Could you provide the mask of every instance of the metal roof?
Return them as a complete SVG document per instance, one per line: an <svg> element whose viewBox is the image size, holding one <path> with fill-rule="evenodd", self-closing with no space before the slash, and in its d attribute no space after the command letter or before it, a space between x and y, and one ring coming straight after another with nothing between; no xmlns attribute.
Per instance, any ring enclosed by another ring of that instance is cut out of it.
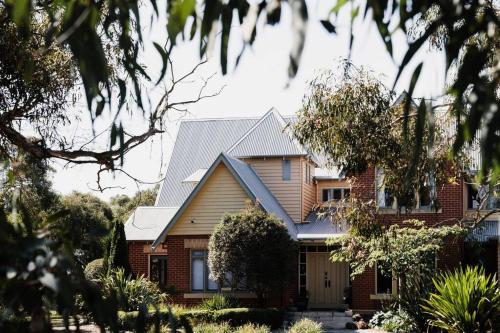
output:
<svg viewBox="0 0 500 333"><path fill-rule="evenodd" d="M125 223L124 227L126 239L128 241L153 241L158 237L165 226L172 218L179 207L147 207L141 206L136 209Z"/></svg>
<svg viewBox="0 0 500 333"><path fill-rule="evenodd" d="M221 152L227 152L239 141L242 145L236 151L241 152L245 148L246 153L250 153L251 144L259 150L254 153L262 154L266 152L268 156L304 155L304 149L300 150L296 143L291 138L288 133L283 132L284 126L294 119L293 117L282 117L275 109L271 109L264 116L257 118L232 118L185 120L181 121L180 126L164 180L162 183L155 202L155 206L174 207L181 206L184 201L193 190L196 182L184 181L200 169L207 169ZM259 121L262 126L255 126Z"/></svg>
<svg viewBox="0 0 500 333"><path fill-rule="evenodd" d="M207 170L206 168L202 168L200 169L199 169L189 176L182 181L185 182L195 182L195 183L200 181L206 172Z"/></svg>
<svg viewBox="0 0 500 333"><path fill-rule="evenodd" d="M274 108L269 111L230 148L228 149L227 153L236 157L249 157L272 156L304 156L309 154L304 147L294 140L290 134L288 129L286 128L288 124Z"/></svg>
<svg viewBox="0 0 500 333"><path fill-rule="evenodd" d="M224 163L228 169L251 198L260 204L263 209L268 213L276 216L284 222L292 239L297 240L296 228L295 224L261 180L249 165L222 152L213 163L196 186L170 220L165 226L153 243L151 247L156 248L162 242L163 242L169 231L181 216L212 174L216 168L220 163Z"/></svg>
<svg viewBox="0 0 500 333"><path fill-rule="evenodd" d="M320 215L316 212L312 212L305 218L305 223L297 224L297 240L325 240L332 237L338 237L346 234L348 228L346 224L343 225L333 224L329 216Z"/></svg>

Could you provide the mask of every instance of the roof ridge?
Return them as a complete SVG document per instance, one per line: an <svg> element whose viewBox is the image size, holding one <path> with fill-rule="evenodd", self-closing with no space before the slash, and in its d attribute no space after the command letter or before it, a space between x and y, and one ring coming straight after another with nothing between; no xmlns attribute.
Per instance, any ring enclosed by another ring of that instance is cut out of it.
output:
<svg viewBox="0 0 500 333"><path fill-rule="evenodd" d="M186 119L182 119L179 121L180 123L187 122L194 122L213 121L224 121L243 120L256 120L262 118L258 116L253 116L251 117L220 117L202 118Z"/></svg>
<svg viewBox="0 0 500 333"><path fill-rule="evenodd" d="M227 151L228 154L236 147L247 137L268 117L275 112L277 112L275 108L273 107L265 113L247 132L243 134L241 138L236 141Z"/></svg>

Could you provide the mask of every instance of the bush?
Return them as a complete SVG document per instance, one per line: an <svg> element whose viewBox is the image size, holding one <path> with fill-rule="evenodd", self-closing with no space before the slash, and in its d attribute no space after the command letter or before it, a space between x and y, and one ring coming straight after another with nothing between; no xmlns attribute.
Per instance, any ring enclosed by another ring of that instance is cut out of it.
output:
<svg viewBox="0 0 500 333"><path fill-rule="evenodd" d="M218 324L210 323L202 323L194 327L193 332L194 333L232 333L233 328L227 323Z"/></svg>
<svg viewBox="0 0 500 333"><path fill-rule="evenodd" d="M379 311L374 314L372 318L369 322L369 325L376 328L381 328L389 332L411 332L415 331L415 327L413 326L412 322L406 313L402 312L390 311Z"/></svg>
<svg viewBox="0 0 500 333"><path fill-rule="evenodd" d="M176 310L162 309L157 316L155 312L148 313L146 320L147 326L151 326L159 318L161 324L166 325L170 324L170 315L172 312L177 326L184 326L188 323L194 327L199 326L208 330L210 326L205 324L227 324L234 328L248 324L256 325L256 327L265 326L274 329L281 327L284 316L283 312L274 308L236 308L213 311L200 309L193 309L185 310L177 308ZM118 324L120 329L133 330L136 324L139 315L138 311L125 312L119 311Z"/></svg>
<svg viewBox="0 0 500 333"><path fill-rule="evenodd" d="M234 332L237 333L270 333L269 327L262 325L247 324L237 328Z"/></svg>
<svg viewBox="0 0 500 333"><path fill-rule="evenodd" d="M234 288L243 288L256 294L260 305L264 305L267 298L274 293L281 292L285 284L289 282L294 267L295 244L291 238L284 223L273 215L269 215L258 208L252 207L238 214L226 214L217 226L210 238L209 245L208 266L209 264L212 279L222 285L227 284ZM231 280L226 279L231 275Z"/></svg>
<svg viewBox="0 0 500 333"><path fill-rule="evenodd" d="M321 323L318 323L310 319L306 318L304 318L297 322L293 324L293 325L288 331L288 333L320 333L324 332L323 328Z"/></svg>
<svg viewBox="0 0 500 333"><path fill-rule="evenodd" d="M102 278L105 273L104 263L103 262L103 258L99 258L101 259L96 259L87 264L84 270L84 274L87 280L98 280Z"/></svg>
<svg viewBox="0 0 500 333"><path fill-rule="evenodd" d="M486 276L483 268L474 268L468 267L464 270L463 268L457 270L453 273L449 272L442 274L433 281L436 289L436 293L431 293L429 299L425 301L423 308L431 317L430 323L431 325L452 333L471 332L496 332L500 331L500 292L495 278L490 276Z"/></svg>
<svg viewBox="0 0 500 333"><path fill-rule="evenodd" d="M212 311L238 307L237 301L234 298L226 296L219 294L217 294L210 298L208 298L203 300L199 307L200 308L206 310L212 310Z"/></svg>
<svg viewBox="0 0 500 333"><path fill-rule="evenodd" d="M129 311L139 310L141 305L159 305L165 302L168 298L167 294L162 293L158 286L154 283L142 276L140 276L134 279L130 275L126 275L124 269L121 268L113 271L107 276L103 277L102 281L104 292L108 297L112 296L116 296L120 310Z"/></svg>

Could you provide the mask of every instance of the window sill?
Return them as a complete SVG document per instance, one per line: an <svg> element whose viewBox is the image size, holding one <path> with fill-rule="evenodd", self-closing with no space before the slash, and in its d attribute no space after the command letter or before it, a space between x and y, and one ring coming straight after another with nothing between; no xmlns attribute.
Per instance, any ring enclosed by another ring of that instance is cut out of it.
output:
<svg viewBox="0 0 500 333"><path fill-rule="evenodd" d="M370 300L389 300L393 299L396 295L390 294L371 294L370 296Z"/></svg>
<svg viewBox="0 0 500 333"><path fill-rule="evenodd" d="M401 215L405 215L408 214L412 215L421 214L431 214L442 213L442 209L435 210L428 208L423 208L419 209L414 209L409 212L401 211ZM379 206L377 213L383 215L397 214L399 213L397 209L387 208L380 208Z"/></svg>
<svg viewBox="0 0 500 333"><path fill-rule="evenodd" d="M198 299L211 298L218 293L216 292L193 292L191 293L185 293L182 297L189 299ZM229 295L234 298L241 299L255 299L256 297L257 296L253 293L247 292L222 292L222 294L227 295Z"/></svg>

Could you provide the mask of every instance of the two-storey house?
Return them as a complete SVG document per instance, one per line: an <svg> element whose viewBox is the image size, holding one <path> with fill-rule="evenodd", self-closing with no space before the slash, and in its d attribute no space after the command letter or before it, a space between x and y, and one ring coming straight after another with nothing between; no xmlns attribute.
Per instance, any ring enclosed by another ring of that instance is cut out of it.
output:
<svg viewBox="0 0 500 333"><path fill-rule="evenodd" d="M286 128L293 118L283 116L273 108L260 118L234 118L187 120L181 122L166 174L153 207L139 207L130 217L125 225L131 267L136 274L143 274L175 291L175 301L186 304L195 304L219 291L217 284L210 280L207 263L207 248L209 236L224 214L239 212L251 202L256 203L265 211L275 215L285 223L291 237L299 243L296 266L296 275L285 294L271 301L277 305L293 304L299 295L308 295L310 308L338 308L344 306L345 290L352 289L352 308L361 311L370 311L378 308L381 301L397 291L394 281L381 275L375 268L354 279L350 280L348 263L331 263L325 240L345 233L347 229L334 226L327 217L320 218L313 210L320 202L344 198L353 193L368 199L376 199L381 208L379 217L383 223L396 223L409 218L394 213L391 198L377 184L378 174L374 168L359 176L353 189L340 172L323 168L322 157L314 154L293 139ZM437 188L437 194L442 206L438 212L431 210L424 195L410 217L432 222L463 218L465 197L464 183ZM462 259L462 243L449 243L445 252L439 257L438 264L444 267L457 265ZM251 293L237 292L233 295L251 304L255 297Z"/></svg>

